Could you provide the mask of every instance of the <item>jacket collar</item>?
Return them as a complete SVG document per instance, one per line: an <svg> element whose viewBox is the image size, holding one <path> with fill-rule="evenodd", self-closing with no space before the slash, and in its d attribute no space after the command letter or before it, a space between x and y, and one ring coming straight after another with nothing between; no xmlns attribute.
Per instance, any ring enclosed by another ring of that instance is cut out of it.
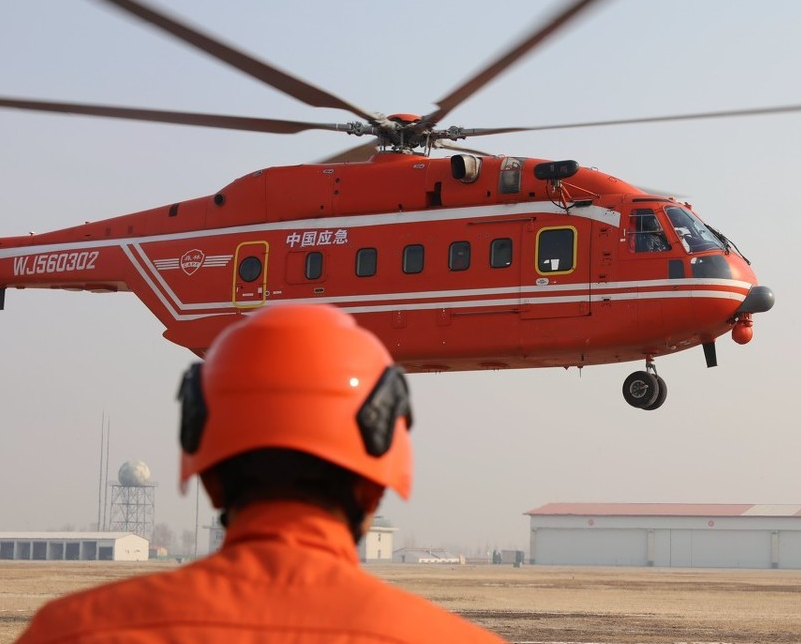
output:
<svg viewBox="0 0 801 644"><path fill-rule="evenodd" d="M223 547L227 548L244 542L253 540L278 542L294 548L309 548L328 552L358 565L357 551L350 532L344 522L325 510L312 504L294 501L265 501L251 504L239 512L227 530Z"/></svg>

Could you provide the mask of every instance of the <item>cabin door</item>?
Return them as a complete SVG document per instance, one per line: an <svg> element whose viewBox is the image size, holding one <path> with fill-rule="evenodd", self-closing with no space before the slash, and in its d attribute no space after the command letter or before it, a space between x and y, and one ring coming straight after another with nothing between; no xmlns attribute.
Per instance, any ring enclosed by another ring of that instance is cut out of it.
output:
<svg viewBox="0 0 801 644"><path fill-rule="evenodd" d="M269 249L269 244L265 241L249 241L239 245L236 250L233 271L232 302L237 308L249 308L263 305L268 294L267 287L267 272Z"/></svg>
<svg viewBox="0 0 801 644"><path fill-rule="evenodd" d="M592 225L589 219L575 217L564 223L540 225L534 220L524 238L524 257L521 299L521 314L523 318L553 318L585 316L590 314L590 254Z"/></svg>

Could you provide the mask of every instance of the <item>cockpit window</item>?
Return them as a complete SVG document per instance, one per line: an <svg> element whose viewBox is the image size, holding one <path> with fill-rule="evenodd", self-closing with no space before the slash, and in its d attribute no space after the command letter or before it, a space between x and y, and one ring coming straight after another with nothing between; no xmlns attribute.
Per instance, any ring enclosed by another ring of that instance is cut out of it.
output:
<svg viewBox="0 0 801 644"><path fill-rule="evenodd" d="M665 210L679 238L687 251L691 253L715 249L726 250L723 242L714 235L705 224L698 219L691 211L679 206L667 206Z"/></svg>
<svg viewBox="0 0 801 644"><path fill-rule="evenodd" d="M634 243L633 251L638 252L653 252L666 251L671 249L663 230L653 210L649 208L636 208L631 212L630 233L633 237Z"/></svg>

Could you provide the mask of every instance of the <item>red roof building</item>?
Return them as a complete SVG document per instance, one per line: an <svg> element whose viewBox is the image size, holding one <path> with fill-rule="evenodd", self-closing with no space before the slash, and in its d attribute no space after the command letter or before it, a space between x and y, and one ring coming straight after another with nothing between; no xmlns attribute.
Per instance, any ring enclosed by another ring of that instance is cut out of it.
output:
<svg viewBox="0 0 801 644"><path fill-rule="evenodd" d="M694 504L672 503L550 503L527 512L531 525L529 562L543 565L591 565L734 568L801 568L801 504Z"/></svg>

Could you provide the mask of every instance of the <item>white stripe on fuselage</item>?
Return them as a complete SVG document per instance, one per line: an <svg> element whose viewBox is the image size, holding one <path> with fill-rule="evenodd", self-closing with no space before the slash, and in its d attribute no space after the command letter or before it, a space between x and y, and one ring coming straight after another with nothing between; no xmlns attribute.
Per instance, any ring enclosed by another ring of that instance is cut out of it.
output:
<svg viewBox="0 0 801 644"><path fill-rule="evenodd" d="M194 239L226 235L256 233L283 230L306 230L328 228L355 228L428 222L449 221L465 219L503 218L511 215L564 214L564 209L557 205L541 202L525 203L418 211L398 212L368 215L354 215L272 222L130 238L119 239L90 240L79 242L38 245L0 249L0 259L29 255L35 255L71 249L77 250L118 246L129 244L145 244ZM569 217L579 217L599 221L618 227L620 219L620 212L596 206L588 206L571 210ZM499 219L498 223L504 223L504 219Z"/></svg>
<svg viewBox="0 0 801 644"><path fill-rule="evenodd" d="M661 280L596 284L561 285L550 287L516 287L485 289L467 289L304 298L289 298L267 299L265 303L333 304L353 313L370 313L400 310L419 310L449 308L506 308L519 306L611 301L694 298L728 299L737 302L743 301L750 286L747 282L717 279L689 279L677 281ZM189 315L177 313L171 305L167 307L176 320L190 320L231 312L234 308L232 301L183 304L179 307L181 311L205 311ZM148 283L166 307L166 299L149 278ZM176 297L173 291L167 287L170 297ZM677 290L677 286L692 287ZM744 289L733 291L726 288ZM632 288L642 289L633 292Z"/></svg>
<svg viewBox="0 0 801 644"><path fill-rule="evenodd" d="M498 224L510 221L506 217L544 213L563 214L564 210L557 205L538 202L419 211L343 216L253 224L240 226L122 239L109 239L0 249L0 259L70 250L95 248L120 247L135 269L172 317L180 322L233 312L234 308L232 301L196 303L184 303L160 274L158 268L173 268L175 259L152 260L141 245L237 234L254 234L285 230L303 230L329 228L354 228L469 219L498 218ZM555 304L572 302L688 298L720 298L742 301L752 284L738 280L689 278L674 280L643 280L613 283L533 285L478 289L462 289L269 300L265 302L325 303L337 305L353 313L369 313L403 309L414 310L445 308L505 308L530 304ZM570 216L591 219L617 227L620 220L620 212L595 206L571 210ZM726 289L743 289L742 293Z"/></svg>

